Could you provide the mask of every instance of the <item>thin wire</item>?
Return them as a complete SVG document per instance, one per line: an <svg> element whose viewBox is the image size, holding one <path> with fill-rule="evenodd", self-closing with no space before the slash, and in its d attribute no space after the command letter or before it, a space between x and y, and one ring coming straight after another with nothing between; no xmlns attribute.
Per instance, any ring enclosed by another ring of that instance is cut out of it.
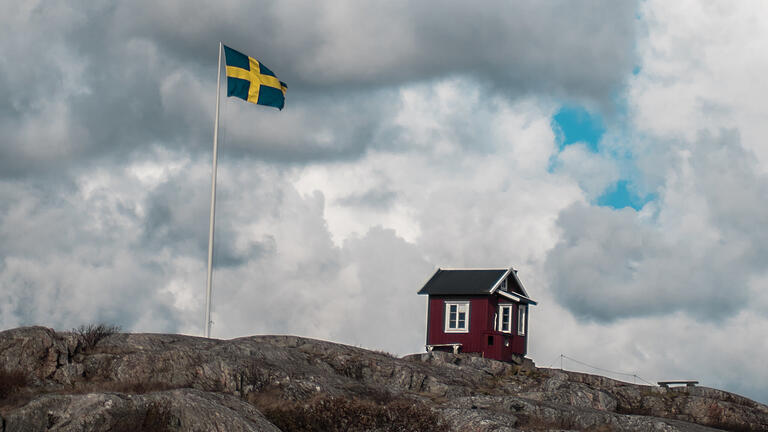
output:
<svg viewBox="0 0 768 432"><path fill-rule="evenodd" d="M630 376L634 376L634 374L615 371L602 368L591 365L565 355L563 355L563 357L570 360L593 369L611 373L619 375Z"/></svg>
<svg viewBox="0 0 768 432"><path fill-rule="evenodd" d="M565 355L561 355L562 357L572 361L596 370L611 373L617 375L630 376L639 379L644 382L650 385L654 385L636 374L633 374L616 371L606 369L594 366L580 361L571 357Z"/></svg>
<svg viewBox="0 0 768 432"><path fill-rule="evenodd" d="M658 384L654 384L646 380L639 376L637 376L635 377L646 383L647 384L652 385L650 386L655 386Z"/></svg>
<svg viewBox="0 0 768 432"><path fill-rule="evenodd" d="M548 367L548 368L552 368L558 360L559 359L560 359L562 355L558 355L551 363Z"/></svg>

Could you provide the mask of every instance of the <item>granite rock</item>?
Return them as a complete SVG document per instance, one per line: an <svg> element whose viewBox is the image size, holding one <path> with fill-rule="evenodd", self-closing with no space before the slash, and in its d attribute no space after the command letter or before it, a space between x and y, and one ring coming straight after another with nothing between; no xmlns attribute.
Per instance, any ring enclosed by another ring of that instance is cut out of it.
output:
<svg viewBox="0 0 768 432"><path fill-rule="evenodd" d="M471 355L437 352L411 355L403 358L350 346L292 336L257 336L226 340L163 334L113 334L88 347L77 334L38 327L27 327L0 332L0 370L21 372L29 379L26 386L0 402L0 432L43 430L112 431L160 422L163 430L276 431L265 409L308 403L319 398L338 398L382 404L405 400L438 414L453 431L575 430L582 431L705 431L709 430L768 431L768 406L731 393L703 387L669 389L626 383L598 376L537 367L527 359L519 364L499 362Z"/></svg>

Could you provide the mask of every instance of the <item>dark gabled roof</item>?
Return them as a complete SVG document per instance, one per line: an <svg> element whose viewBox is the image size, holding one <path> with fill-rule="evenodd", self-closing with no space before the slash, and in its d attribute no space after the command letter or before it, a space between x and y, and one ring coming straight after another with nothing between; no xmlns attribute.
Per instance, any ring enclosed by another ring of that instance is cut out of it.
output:
<svg viewBox="0 0 768 432"><path fill-rule="evenodd" d="M417 294L442 295L478 295L489 294L496 284L510 269L438 269L436 272Z"/></svg>
<svg viewBox="0 0 768 432"><path fill-rule="evenodd" d="M440 295L486 295L495 294L521 303L534 305L538 303L531 299L517 276L517 271L510 267L509 269L438 269L417 294ZM506 290L500 290L502 278L507 280Z"/></svg>

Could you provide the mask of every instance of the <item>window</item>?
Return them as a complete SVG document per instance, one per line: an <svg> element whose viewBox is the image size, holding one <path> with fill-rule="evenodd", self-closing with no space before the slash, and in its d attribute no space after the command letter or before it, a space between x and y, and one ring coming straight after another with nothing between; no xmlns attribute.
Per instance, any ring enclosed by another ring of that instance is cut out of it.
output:
<svg viewBox="0 0 768 432"><path fill-rule="evenodd" d="M518 310L517 331L518 335L525 335L525 326L526 320L527 306L522 304L518 305Z"/></svg>
<svg viewBox="0 0 768 432"><path fill-rule="evenodd" d="M503 291L507 291L507 279L504 279L501 283L499 289Z"/></svg>
<svg viewBox="0 0 768 432"><path fill-rule="evenodd" d="M468 333L469 309L469 302L445 302L445 332L450 333Z"/></svg>
<svg viewBox="0 0 768 432"><path fill-rule="evenodd" d="M512 304L508 304L504 305L499 305L499 314L498 331L507 333L511 333Z"/></svg>

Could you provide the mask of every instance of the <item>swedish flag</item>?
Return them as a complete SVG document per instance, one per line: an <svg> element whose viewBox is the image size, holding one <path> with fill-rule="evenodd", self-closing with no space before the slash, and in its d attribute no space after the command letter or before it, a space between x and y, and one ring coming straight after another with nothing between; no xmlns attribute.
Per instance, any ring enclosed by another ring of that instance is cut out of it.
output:
<svg viewBox="0 0 768 432"><path fill-rule="evenodd" d="M227 96L235 96L252 103L276 107L282 111L284 105L287 86L284 82L278 80L274 73L264 65L255 59L228 47L224 45L226 66L226 73L228 84Z"/></svg>

